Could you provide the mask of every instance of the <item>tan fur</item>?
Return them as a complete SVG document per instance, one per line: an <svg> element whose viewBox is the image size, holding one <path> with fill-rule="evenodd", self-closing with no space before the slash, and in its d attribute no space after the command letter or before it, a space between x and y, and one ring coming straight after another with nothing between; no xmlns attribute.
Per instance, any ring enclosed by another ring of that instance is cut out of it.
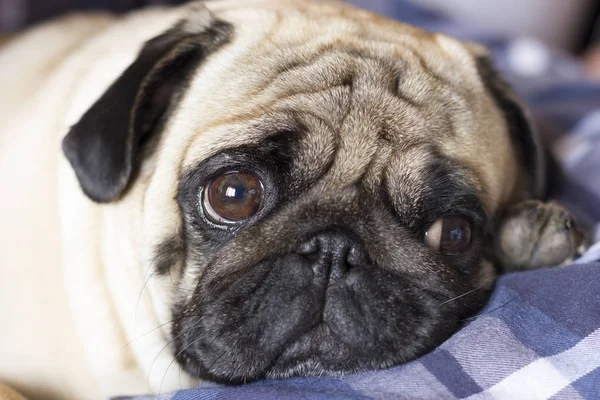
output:
<svg viewBox="0 0 600 400"><path fill-rule="evenodd" d="M235 25L235 41L213 55L202 67L158 141L157 151L145 161L134 185L119 202L95 205L82 194L72 169L58 151L61 138L134 58L143 42L165 30L190 12L183 8L145 10L115 21L107 16L77 17L42 26L0 51L1 104L0 111L0 171L4 188L0 214L3 225L0 240L0 317L5 327L0 345L0 379L16 385L32 398L62 398L95 399L103 396L165 391L195 384L179 370L168 350L170 298L175 295L170 277L155 277L152 272L153 249L182 228L175 197L181 172L225 148L258 140L261 132L247 131L248 123L267 122L278 110L319 104L305 119L313 131L332 138L336 129L347 129L328 181L350 183L365 172L372 175L373 186L388 163L404 175L418 178L420 165L427 156L419 146L403 149L400 155L374 138L391 119L401 134L393 140L414 145L435 135L444 153L468 164L475 173L468 178L485 193L485 205L491 212L507 201L516 185L515 161L504 122L478 78L471 51L453 38L432 34L336 3L255 0L251 1L214 1L206 4L217 16ZM339 80L350 70L364 87L381 94L390 82L368 81L371 71L391 75L393 62L403 60L405 69L398 90L406 100L405 104L385 93L375 98L348 92ZM316 135L308 138L314 150L299 155L309 167L321 155L334 151ZM343 55L349 47L390 61L389 65ZM308 64L276 75L277 67L295 61ZM358 143L370 150L355 152ZM62 286L65 279L69 306ZM359 102L373 101L377 108ZM398 178L390 184L407 184ZM442 111L451 106L455 112Z"/></svg>
<svg viewBox="0 0 600 400"><path fill-rule="evenodd" d="M24 398L12 389L7 386L0 383L0 400L25 400Z"/></svg>

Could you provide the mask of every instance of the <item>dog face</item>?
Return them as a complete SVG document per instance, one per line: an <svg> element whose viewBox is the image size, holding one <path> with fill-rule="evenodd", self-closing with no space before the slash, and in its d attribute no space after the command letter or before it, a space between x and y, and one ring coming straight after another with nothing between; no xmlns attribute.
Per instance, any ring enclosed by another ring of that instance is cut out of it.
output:
<svg viewBox="0 0 600 400"><path fill-rule="evenodd" d="M239 8L226 3L210 3L212 11L193 3L181 23L146 44L134 62L72 128L62 145L85 193L95 202L144 202L144 251L155 272L173 285L158 301L168 306L172 315L173 354L191 375L227 382L242 382L259 378L333 373L387 367L410 360L434 348L456 330L462 320L483 305L494 278L494 268L485 253L496 215L513 202L541 194L540 155L522 112L509 91L477 48L441 35L435 35L338 4L265 1Z"/></svg>

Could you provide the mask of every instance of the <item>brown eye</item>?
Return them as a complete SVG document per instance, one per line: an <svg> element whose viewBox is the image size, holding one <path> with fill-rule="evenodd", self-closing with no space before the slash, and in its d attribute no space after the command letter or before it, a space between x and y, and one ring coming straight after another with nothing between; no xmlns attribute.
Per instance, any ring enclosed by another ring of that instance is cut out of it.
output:
<svg viewBox="0 0 600 400"><path fill-rule="evenodd" d="M208 218L215 223L221 223L232 224L241 222L251 217L257 213L260 208L262 203L263 189L260 179L255 175L251 173L233 171L226 173L216 178L206 185L203 196L203 207Z"/></svg>
<svg viewBox="0 0 600 400"><path fill-rule="evenodd" d="M437 219L434 223L428 230L425 235L425 241L431 248L445 255L457 255L466 252L470 247L472 238L471 231L471 225L469 221L464 218L456 216L445 216Z"/></svg>

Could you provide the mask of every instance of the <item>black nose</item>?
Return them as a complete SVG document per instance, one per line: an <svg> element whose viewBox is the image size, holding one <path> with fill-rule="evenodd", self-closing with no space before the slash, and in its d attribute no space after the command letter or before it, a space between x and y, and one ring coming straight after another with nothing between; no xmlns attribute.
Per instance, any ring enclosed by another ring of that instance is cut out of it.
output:
<svg viewBox="0 0 600 400"><path fill-rule="evenodd" d="M341 278L350 268L355 267L364 262L366 257L361 241L354 235L348 232L340 231L328 231L319 233L313 236L308 240L304 242L296 249L296 253L300 254L321 268L329 272L331 278Z"/></svg>

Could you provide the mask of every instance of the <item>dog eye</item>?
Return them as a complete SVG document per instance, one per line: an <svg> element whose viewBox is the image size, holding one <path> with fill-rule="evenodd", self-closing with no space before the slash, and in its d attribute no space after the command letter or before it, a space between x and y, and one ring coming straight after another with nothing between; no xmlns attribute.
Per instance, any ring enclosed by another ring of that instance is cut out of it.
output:
<svg viewBox="0 0 600 400"><path fill-rule="evenodd" d="M204 189L203 199L202 203L206 215L212 222L217 223L235 224L243 221L255 215L260 209L262 202L263 186L259 177L254 174L245 172L231 171L217 177L207 184Z"/></svg>
<svg viewBox="0 0 600 400"><path fill-rule="evenodd" d="M470 247L472 239L470 222L464 218L456 216L445 216L437 219L426 232L425 237L425 242L433 249L445 255L457 255L466 252Z"/></svg>

